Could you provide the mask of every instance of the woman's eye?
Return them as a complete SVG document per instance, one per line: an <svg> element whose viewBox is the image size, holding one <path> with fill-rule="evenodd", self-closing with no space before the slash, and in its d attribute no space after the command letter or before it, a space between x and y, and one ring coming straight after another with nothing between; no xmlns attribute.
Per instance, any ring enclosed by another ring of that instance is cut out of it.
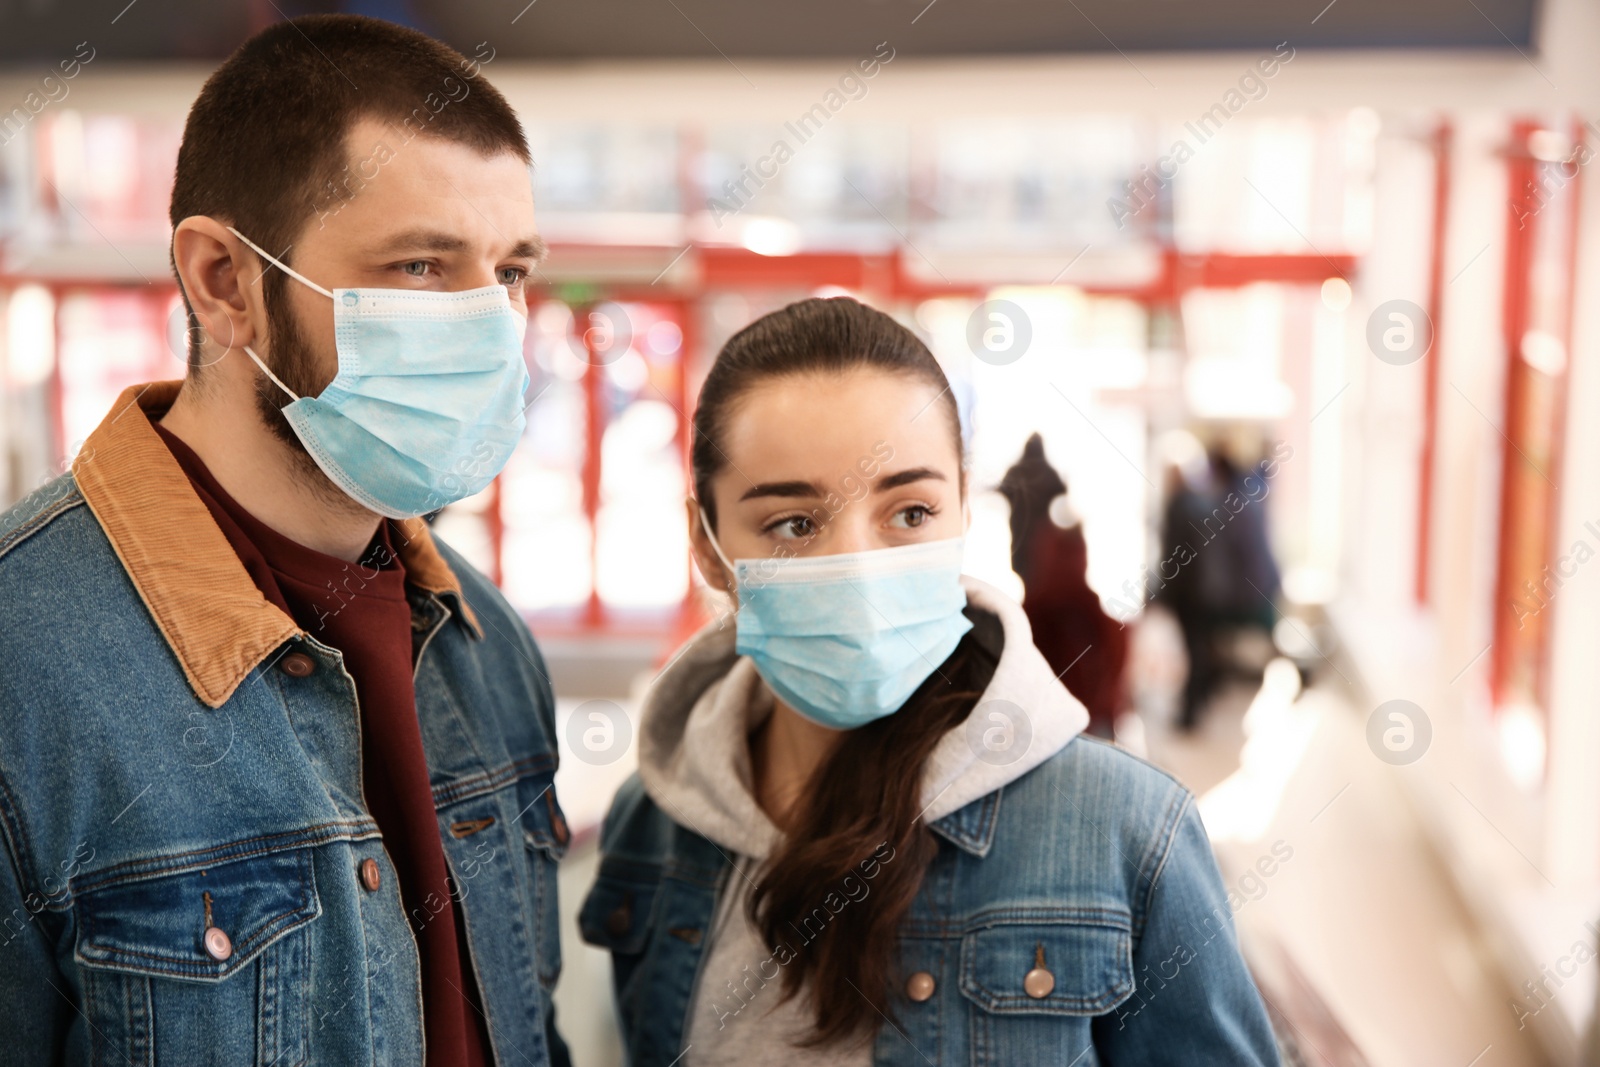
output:
<svg viewBox="0 0 1600 1067"><path fill-rule="evenodd" d="M413 261L403 264L401 268L406 274L416 277L422 277L426 275L430 266L429 262L420 260L418 261Z"/></svg>
<svg viewBox="0 0 1600 1067"><path fill-rule="evenodd" d="M515 288L521 284L527 276L527 272L519 268L513 267L501 268L499 272L500 282L509 288Z"/></svg>
<svg viewBox="0 0 1600 1067"><path fill-rule="evenodd" d="M902 525L907 528L913 528L920 527L933 513L932 509L925 506L917 505L900 510L895 517L896 521L895 525Z"/></svg>
<svg viewBox="0 0 1600 1067"><path fill-rule="evenodd" d="M796 540L805 539L815 536L817 529L815 522L808 516L801 515L780 519L768 528L768 532L784 540Z"/></svg>

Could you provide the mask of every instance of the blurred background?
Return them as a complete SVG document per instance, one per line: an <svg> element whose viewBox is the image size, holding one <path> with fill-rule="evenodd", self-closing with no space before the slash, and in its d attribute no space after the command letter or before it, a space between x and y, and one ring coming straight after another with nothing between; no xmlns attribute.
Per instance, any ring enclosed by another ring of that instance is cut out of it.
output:
<svg viewBox="0 0 1600 1067"><path fill-rule="evenodd" d="M1025 598L1041 646L1096 717L1094 729L1169 769L1200 795L1246 952L1293 1063L1475 1066L1592 1063L1600 888L1600 577L1600 425L1581 414L1600 410L1600 194L1590 162L1600 150L1600 10L1588 0L1294 0L1290 2L831 0L782 7L709 0L292 3L288 0L6 0L0 12L0 507L56 475L127 384L183 376L184 316L167 263L167 200L185 113L209 70L255 28L311 10L355 10L420 27L470 55L520 112L532 144L536 210L553 252L538 280L525 356L533 379L527 438L493 487L438 516L436 529L499 583L541 641L561 705L561 802L578 834L562 878L569 914L593 875L595 826L632 765L639 688L714 608L689 560L683 513L687 413L721 341L760 314L807 295L849 293L892 313L926 340L952 379L972 451L970 572ZM581 944L568 914L560 1021L582 1067L615 1064L605 957Z"/></svg>

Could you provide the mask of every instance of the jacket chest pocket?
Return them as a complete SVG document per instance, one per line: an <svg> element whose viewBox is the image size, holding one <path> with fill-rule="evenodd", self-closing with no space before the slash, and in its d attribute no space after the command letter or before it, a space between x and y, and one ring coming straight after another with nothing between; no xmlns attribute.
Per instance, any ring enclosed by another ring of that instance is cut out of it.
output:
<svg viewBox="0 0 1600 1067"><path fill-rule="evenodd" d="M93 1064L255 1064L294 1067L308 1061L310 964L308 924L321 913L309 849L293 849L177 873L121 881L83 891L74 904L77 932L75 955L81 977L88 1040Z"/></svg>
<svg viewBox="0 0 1600 1067"><path fill-rule="evenodd" d="M1128 925L1113 921L1028 921L1000 923L971 931L962 937L960 952L960 991L969 1005L971 1063L1027 1067L1046 1064L1091 1067L1099 1063L1091 1033L1092 1018L1109 1013L1132 995L1135 985Z"/></svg>
<svg viewBox="0 0 1600 1067"><path fill-rule="evenodd" d="M581 904L578 916L579 933L585 942L605 950L610 954L614 1000L625 1037L633 1037L634 1059L648 1061L648 1057L639 1055L642 1034L660 1029L665 1021L660 1005L664 990L676 985L677 979L667 982L664 976L671 972L665 965L675 954L670 950L655 953L647 965L646 950L654 938L656 926L654 910L662 873L661 867L605 857L601 861L596 881ZM676 1028L683 1017L669 1021ZM680 937L681 948L689 944Z"/></svg>

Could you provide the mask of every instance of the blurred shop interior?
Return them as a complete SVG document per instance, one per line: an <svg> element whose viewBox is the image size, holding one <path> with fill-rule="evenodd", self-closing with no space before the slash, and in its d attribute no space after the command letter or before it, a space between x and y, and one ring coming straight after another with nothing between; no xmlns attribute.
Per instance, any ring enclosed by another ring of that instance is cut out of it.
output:
<svg viewBox="0 0 1600 1067"><path fill-rule="evenodd" d="M945 365L962 410L972 459L967 571L1022 597L1004 481L1034 433L1067 492L1047 521L1081 531L1089 587L1120 648L1109 731L1194 789L1219 855L1246 953L1282 1034L1307 1064L1578 1064L1595 1060L1596 932L1600 919L1600 579L1585 565L1600 547L1600 398L1600 190L1588 162L1600 151L1600 10L1583 0L1246 5L1009 4L833 4L790 12L722 3L468 9L396 1L346 6L432 31L478 61L520 112L532 144L536 212L552 253L530 298L528 433L489 490L438 515L434 528L492 578L527 619L550 664L565 749L556 788L579 841L567 858L569 910L590 878L598 819L635 760L626 735L642 683L715 609L690 561L684 519L688 432L697 386L723 340L757 316L808 295L853 294L911 325ZM255 27L318 7L173 3L87 24L65 4L0 12L0 81L0 506L59 474L126 385L183 376L186 321L167 260L167 200L185 112L209 69ZM1195 641L1193 620L1158 594L1174 521L1269 458L1274 470L1244 506L1271 587ZM607 961L567 924L560 1022L582 1064L620 1063L607 1016ZM73 78L41 81L64 58L78 61Z"/></svg>

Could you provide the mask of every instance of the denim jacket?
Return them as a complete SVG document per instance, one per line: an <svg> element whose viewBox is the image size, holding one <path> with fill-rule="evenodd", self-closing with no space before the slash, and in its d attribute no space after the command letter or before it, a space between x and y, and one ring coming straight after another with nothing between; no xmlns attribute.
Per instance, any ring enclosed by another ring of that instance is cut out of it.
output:
<svg viewBox="0 0 1600 1067"><path fill-rule="evenodd" d="M418 956L391 862L362 795L359 707L339 652L316 641L261 595L149 422L171 404L178 382L127 390L75 459L72 473L47 484L0 517L0 1031L0 1064L420 1065L424 1056ZM415 693L435 804L497 1062L539 1066L568 1060L553 1024L550 994L560 969L555 869L569 835L551 786L557 759L552 697L539 653L520 619L487 581L414 520L402 527L416 656Z"/></svg>
<svg viewBox="0 0 1600 1067"><path fill-rule="evenodd" d="M1170 776L1116 747L1077 735L1016 776L929 822L938 848L901 930L889 1014L870 1048L870 1062L880 1067L1164 1065L1277 1065L1279 1059L1267 1015L1237 946L1227 895L1191 794ZM723 895L734 889L734 856L695 827L729 839L706 809L690 815L692 800L665 791L663 768L677 761L652 749L652 738L677 736L697 751L716 743L712 737L672 734L647 700L639 774L623 785L602 827L600 868L578 918L584 940L609 950L623 1042L632 1067L660 1067L696 1061L687 1036L700 982ZM1004 635L999 668L981 702L1007 685L1020 694L1039 670L1049 686L1058 686L1032 647L1020 614L969 581L974 634L997 649ZM703 689L694 676L728 671L732 636L704 635L693 643L653 688ZM736 996L756 1006L759 989L777 976L754 962ZM1031 701L1035 745L1045 738L1048 688L1035 685Z"/></svg>

